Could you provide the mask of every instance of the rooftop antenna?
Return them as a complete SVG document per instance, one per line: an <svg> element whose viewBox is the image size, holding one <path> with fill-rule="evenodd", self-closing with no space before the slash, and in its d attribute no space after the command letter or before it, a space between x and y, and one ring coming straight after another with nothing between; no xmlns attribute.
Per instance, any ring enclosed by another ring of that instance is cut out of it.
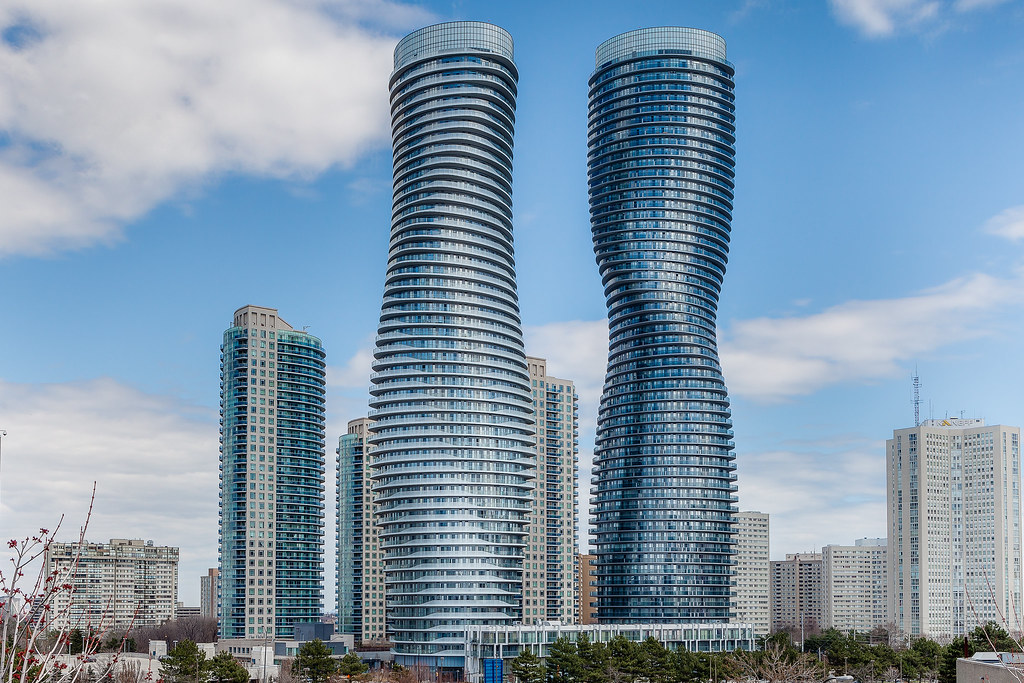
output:
<svg viewBox="0 0 1024 683"><path fill-rule="evenodd" d="M916 365L915 367L915 371L912 377L913 381L913 395L914 417L914 423L915 427L920 427L920 380Z"/></svg>

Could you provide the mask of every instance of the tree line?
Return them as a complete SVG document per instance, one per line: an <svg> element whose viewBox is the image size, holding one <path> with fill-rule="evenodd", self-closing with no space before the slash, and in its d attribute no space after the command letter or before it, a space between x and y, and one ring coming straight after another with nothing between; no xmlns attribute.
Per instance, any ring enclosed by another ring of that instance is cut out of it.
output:
<svg viewBox="0 0 1024 683"><path fill-rule="evenodd" d="M902 646L892 647L888 643L870 644L866 634L843 633L834 629L806 638L802 651L795 646L787 633L778 633L763 639L758 650L711 653L669 650L653 637L638 643L618 635L606 643L592 641L583 633L577 640L561 637L551 645L548 658L542 660L528 650L507 661L507 671L519 683L695 683L699 681L744 680L752 679L769 683L824 681L830 673L851 675L861 682L910 681L937 680L941 683L956 683L955 662L958 657L970 656L979 651L1021 651L1020 643L993 621L944 646L928 638L917 638Z"/></svg>

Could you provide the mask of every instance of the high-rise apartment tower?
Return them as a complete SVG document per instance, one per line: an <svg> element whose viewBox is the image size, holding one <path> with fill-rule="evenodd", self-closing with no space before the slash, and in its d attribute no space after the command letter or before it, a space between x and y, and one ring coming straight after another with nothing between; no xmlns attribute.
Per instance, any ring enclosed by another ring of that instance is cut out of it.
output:
<svg viewBox="0 0 1024 683"><path fill-rule="evenodd" d="M383 552L380 546L374 512L375 507L369 475L370 448L367 441L372 423L365 417L348 422L348 433L340 437L337 452L337 495L338 513L336 533L337 551L337 629L340 633L353 634L358 642L382 641L386 639L386 607Z"/></svg>
<svg viewBox="0 0 1024 683"><path fill-rule="evenodd" d="M646 622L677 623L727 621L729 613L733 526L737 503L730 407L717 353L716 314L727 258L733 195L734 157L733 67L726 59L725 40L700 29L665 27L631 31L608 40L596 50L596 70L590 79L588 165L593 242L609 311L609 358L597 425L592 512L599 613L601 623Z"/></svg>
<svg viewBox="0 0 1024 683"><path fill-rule="evenodd" d="M795 641L803 642L806 636L820 632L824 616L823 563L821 553L787 553L785 561L770 561L771 581L771 632L788 630Z"/></svg>
<svg viewBox="0 0 1024 683"><path fill-rule="evenodd" d="M854 545L828 545L822 548L824 605L823 629L836 629L844 633L853 632L868 632L878 626L890 623L887 613L888 601L887 542L885 538L865 538L856 540Z"/></svg>
<svg viewBox="0 0 1024 683"><path fill-rule="evenodd" d="M517 74L510 35L499 27L477 22L455 22L426 27L405 37L395 49L395 68L390 81L394 155L394 202L388 265L371 381L372 475L388 592L389 625L398 663L444 668L463 666L462 636L467 625L501 625L520 621L524 550L535 478L536 444L530 381L524 353L516 287L511 208L513 136Z"/></svg>
<svg viewBox="0 0 1024 683"><path fill-rule="evenodd" d="M578 397L573 382L548 375L546 359L527 357L537 420L537 480L525 557L523 597L523 624L533 624L542 621L574 623L577 613L577 574L576 570L578 509L576 504L577 478Z"/></svg>
<svg viewBox="0 0 1024 683"><path fill-rule="evenodd" d="M225 331L221 351L220 554L219 576L221 585L220 638L231 639L290 636L296 623L318 621L322 610L325 459L325 355L320 339L287 325L273 308L246 306L235 311L233 325Z"/></svg>
<svg viewBox="0 0 1024 683"><path fill-rule="evenodd" d="M919 427L895 430L887 445L887 487L889 543L889 616L902 631L913 637L947 638L963 635L979 624L995 621L1014 633L1024 624L1021 613L1020 428L1000 425L986 426L982 419L925 420Z"/></svg>
<svg viewBox="0 0 1024 683"><path fill-rule="evenodd" d="M203 617L214 618L218 618L219 590L219 572L217 568L210 568L205 576L200 576L200 615Z"/></svg>
<svg viewBox="0 0 1024 683"><path fill-rule="evenodd" d="M767 635L770 630L770 581L769 514L753 511L740 511L737 516L735 541L736 547L732 610L734 623L752 623L755 636Z"/></svg>

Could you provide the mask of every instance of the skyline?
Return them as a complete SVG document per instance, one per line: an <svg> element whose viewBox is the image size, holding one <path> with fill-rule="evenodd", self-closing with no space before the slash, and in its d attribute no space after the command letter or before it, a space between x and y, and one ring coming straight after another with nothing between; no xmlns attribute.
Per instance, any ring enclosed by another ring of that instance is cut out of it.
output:
<svg viewBox="0 0 1024 683"><path fill-rule="evenodd" d="M719 340L736 433L740 508L772 513L772 557L884 533L884 440L912 422L910 375L916 363L923 380L924 417L965 410L994 424L1024 423L1018 346L1024 302L1019 239L1024 236L1022 97L1021 3L846 2L810 7L795 3L649 4L629 11L609 3L582 15L578 4L545 8L549 22L534 22L529 11L484 5L336 3L323 11L266 0L244 13L230 2L217 9L181 2L160 51L143 41L159 18L125 3L120 23L92 8L17 2L0 11L0 94L0 205L17 208L0 216L0 307L7 332L0 343L0 424L4 437L0 507L4 530L25 535L63 511L76 529L84 514L92 471L101 470L91 540L137 534L182 549L181 597L198 596L198 576L216 564L217 347L234 310L248 303L280 309L289 323L324 339L329 369L327 444L367 410L370 355L380 304L390 216L390 142L387 135L387 78L396 39L421 25L454 19L488 20L512 32L521 76L514 174L517 263L527 354L548 358L551 374L575 381L581 396L581 462L589 459L607 346L601 290L590 240L586 190L586 83L599 42L637 26L693 25L725 35L737 74L737 192L730 261L719 314ZM235 263L291 263L267 280L231 276ZM94 237L41 239L48 224ZM83 50L107 42L134 59ZM289 76L261 80L268 53L279 56L269 73ZM238 24L226 35L218 22L234 10ZM297 241L322 244L314 256L301 255ZM341 79L350 101L322 86ZM365 68L336 71L357 56ZM48 243L58 247L48 255L32 253Z"/></svg>

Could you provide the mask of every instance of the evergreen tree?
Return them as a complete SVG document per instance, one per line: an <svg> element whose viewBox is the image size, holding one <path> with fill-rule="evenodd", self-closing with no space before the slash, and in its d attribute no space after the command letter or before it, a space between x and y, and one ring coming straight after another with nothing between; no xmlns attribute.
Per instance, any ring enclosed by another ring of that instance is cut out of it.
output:
<svg viewBox="0 0 1024 683"><path fill-rule="evenodd" d="M578 652L577 644L563 636L557 639L551 646L546 664L546 675L548 683L577 683L583 680L584 668Z"/></svg>
<svg viewBox="0 0 1024 683"><path fill-rule="evenodd" d="M355 652L347 652L340 661L338 667L338 672L349 678L360 675L368 671L369 667L365 664Z"/></svg>
<svg viewBox="0 0 1024 683"><path fill-rule="evenodd" d="M538 657L528 650L524 650L515 658L509 661L509 672L521 683L544 683L545 677L545 665Z"/></svg>
<svg viewBox="0 0 1024 683"><path fill-rule="evenodd" d="M160 676L168 683L206 683L209 679L209 663L206 659L205 652L199 649L195 642L187 639L181 641L169 651L167 657L160 663Z"/></svg>
<svg viewBox="0 0 1024 683"><path fill-rule="evenodd" d="M336 672L338 667L337 662L333 659L331 650L318 638L303 644L300 648L292 666L292 673L306 683L324 683Z"/></svg>
<svg viewBox="0 0 1024 683"><path fill-rule="evenodd" d="M211 683L247 683L249 680L249 674L246 668L239 664L231 654L225 651L218 654L208 662Z"/></svg>
<svg viewBox="0 0 1024 683"><path fill-rule="evenodd" d="M69 654L79 654L83 652L84 646L84 636L82 631L76 628L68 633L68 650Z"/></svg>

